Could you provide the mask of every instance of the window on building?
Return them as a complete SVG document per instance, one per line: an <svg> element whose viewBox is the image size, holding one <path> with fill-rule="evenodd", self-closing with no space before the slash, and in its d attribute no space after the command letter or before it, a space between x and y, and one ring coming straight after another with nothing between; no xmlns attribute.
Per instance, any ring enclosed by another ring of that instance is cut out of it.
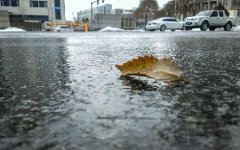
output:
<svg viewBox="0 0 240 150"><path fill-rule="evenodd" d="M5 0L3 1L4 5L2 6L10 6L10 1L9 0Z"/></svg>
<svg viewBox="0 0 240 150"><path fill-rule="evenodd" d="M5 6L14 7L18 7L19 5L19 0L0 0L0 6Z"/></svg>
<svg viewBox="0 0 240 150"><path fill-rule="evenodd" d="M39 1L39 7L47 7L47 1Z"/></svg>
<svg viewBox="0 0 240 150"><path fill-rule="evenodd" d="M60 2L60 0L55 0L55 7L61 7Z"/></svg>
<svg viewBox="0 0 240 150"><path fill-rule="evenodd" d="M227 0L224 0L223 3L224 6L227 6L228 5Z"/></svg>
<svg viewBox="0 0 240 150"><path fill-rule="evenodd" d="M237 0L233 0L232 4L233 2L233 4L231 5L236 6L237 2Z"/></svg>
<svg viewBox="0 0 240 150"><path fill-rule="evenodd" d="M38 1L30 1L30 6L33 7L38 7Z"/></svg>
<svg viewBox="0 0 240 150"><path fill-rule="evenodd" d="M4 6L4 1L2 0L0 0L0 6Z"/></svg>
<svg viewBox="0 0 240 150"><path fill-rule="evenodd" d="M128 18L126 18L126 23L125 25L127 28L128 24Z"/></svg>
<svg viewBox="0 0 240 150"><path fill-rule="evenodd" d="M129 21L129 25L131 28L132 24L132 19L130 17Z"/></svg>
<svg viewBox="0 0 240 150"><path fill-rule="evenodd" d="M30 3L30 7L47 7L47 1L41 1L31 0Z"/></svg>
<svg viewBox="0 0 240 150"><path fill-rule="evenodd" d="M55 9L55 13L56 17L57 20L61 20L61 10L59 9Z"/></svg>
<svg viewBox="0 0 240 150"><path fill-rule="evenodd" d="M11 0L10 3L11 1L11 6L14 7L20 6L19 5L19 0Z"/></svg>
<svg viewBox="0 0 240 150"><path fill-rule="evenodd" d="M124 18L122 18L121 21L121 28L125 27L124 26Z"/></svg>

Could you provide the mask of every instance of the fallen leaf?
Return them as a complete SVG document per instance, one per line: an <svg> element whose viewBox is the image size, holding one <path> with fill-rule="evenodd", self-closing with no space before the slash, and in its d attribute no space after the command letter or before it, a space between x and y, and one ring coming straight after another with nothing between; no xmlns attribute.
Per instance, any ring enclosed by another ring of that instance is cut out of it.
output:
<svg viewBox="0 0 240 150"><path fill-rule="evenodd" d="M155 79L160 80L167 83L171 83L183 80L183 73L181 69L175 62L168 58L163 58L159 59L153 56L142 56L144 57L139 57L135 59L133 59L122 64L117 64L116 67L121 71L124 76L132 75L141 76L147 77Z"/></svg>

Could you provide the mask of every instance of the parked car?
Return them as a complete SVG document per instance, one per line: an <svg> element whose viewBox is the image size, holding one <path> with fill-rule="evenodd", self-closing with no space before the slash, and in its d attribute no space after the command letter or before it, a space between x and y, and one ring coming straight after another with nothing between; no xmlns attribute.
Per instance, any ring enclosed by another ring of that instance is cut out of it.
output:
<svg viewBox="0 0 240 150"><path fill-rule="evenodd" d="M203 31L205 31L209 28L210 31L214 31L217 28L225 27L224 28L225 31L230 31L233 25L234 27L236 18L232 17L229 17L226 15L224 10L209 10L207 11L203 11L199 12L196 16L190 17L185 18L184 23L186 30L190 30L193 28L199 28Z"/></svg>
<svg viewBox="0 0 240 150"><path fill-rule="evenodd" d="M56 32L73 32L73 30L68 26L65 25L62 25L54 27L53 31Z"/></svg>
<svg viewBox="0 0 240 150"><path fill-rule="evenodd" d="M159 18L155 20L148 22L146 26L146 30L151 31L159 30L162 31L169 30L173 31L178 30L183 30L184 26L184 23L180 21L179 22L176 18L170 17L161 17L163 18Z"/></svg>

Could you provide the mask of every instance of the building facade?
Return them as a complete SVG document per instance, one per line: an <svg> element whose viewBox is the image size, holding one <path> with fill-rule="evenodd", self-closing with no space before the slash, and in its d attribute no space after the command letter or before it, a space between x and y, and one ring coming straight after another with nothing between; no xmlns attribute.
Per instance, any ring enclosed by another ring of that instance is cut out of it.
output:
<svg viewBox="0 0 240 150"><path fill-rule="evenodd" d="M95 21L94 28L95 30L99 30L109 26L111 27L124 29L127 30L131 30L135 29L136 26L135 19L132 15L126 14L96 14L95 17Z"/></svg>
<svg viewBox="0 0 240 150"><path fill-rule="evenodd" d="M129 30L133 30L134 29L136 25L135 20L132 14L133 12L133 10L132 9L128 10L120 9L112 9L112 4L106 4L93 8L93 23L91 23L91 9L84 10L77 13L77 19L78 21L83 23L83 20L89 20L89 24L93 24L95 30L99 30L109 26L113 27L118 28Z"/></svg>
<svg viewBox="0 0 240 150"><path fill-rule="evenodd" d="M8 11L4 10L0 10L0 29L2 29L6 28L10 26L9 15Z"/></svg>
<svg viewBox="0 0 240 150"><path fill-rule="evenodd" d="M224 5L226 9L228 9L231 15L234 16L240 16L240 0L220 0L220 2Z"/></svg>
<svg viewBox="0 0 240 150"><path fill-rule="evenodd" d="M240 16L240 0L190 0L188 4L189 9L191 13L195 13L194 14L202 10L208 10L212 9L220 3L229 11L231 16Z"/></svg>
<svg viewBox="0 0 240 150"><path fill-rule="evenodd" d="M7 10L9 13L10 18L12 16L16 18L20 17L24 19L26 21L47 21L54 22L65 23L66 22L65 15L65 4L64 0L0 0L0 10Z"/></svg>
<svg viewBox="0 0 240 150"><path fill-rule="evenodd" d="M111 14L112 10L112 5L110 4L106 4L96 7L94 7L92 11L93 15L93 22L95 19L95 14ZM85 19L91 20L91 9L86 9L88 10L84 10L77 13L77 20L80 22L82 22L82 20L87 20Z"/></svg>

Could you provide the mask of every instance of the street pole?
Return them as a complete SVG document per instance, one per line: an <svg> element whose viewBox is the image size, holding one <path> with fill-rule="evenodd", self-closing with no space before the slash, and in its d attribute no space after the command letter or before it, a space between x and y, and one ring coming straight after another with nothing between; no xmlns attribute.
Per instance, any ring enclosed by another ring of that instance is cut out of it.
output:
<svg viewBox="0 0 240 150"><path fill-rule="evenodd" d="M91 2L91 22L92 28L94 26L93 23L93 4L96 3L97 3L98 6L100 0L96 0L96 1ZM104 3L104 0L102 0L102 3Z"/></svg>
<svg viewBox="0 0 240 150"><path fill-rule="evenodd" d="M93 25L93 6L92 6L94 2L91 2L91 25Z"/></svg>
<svg viewBox="0 0 240 150"><path fill-rule="evenodd" d="M93 28L93 4L95 3L99 4L99 0L97 0L92 2L91 3L91 24Z"/></svg>

